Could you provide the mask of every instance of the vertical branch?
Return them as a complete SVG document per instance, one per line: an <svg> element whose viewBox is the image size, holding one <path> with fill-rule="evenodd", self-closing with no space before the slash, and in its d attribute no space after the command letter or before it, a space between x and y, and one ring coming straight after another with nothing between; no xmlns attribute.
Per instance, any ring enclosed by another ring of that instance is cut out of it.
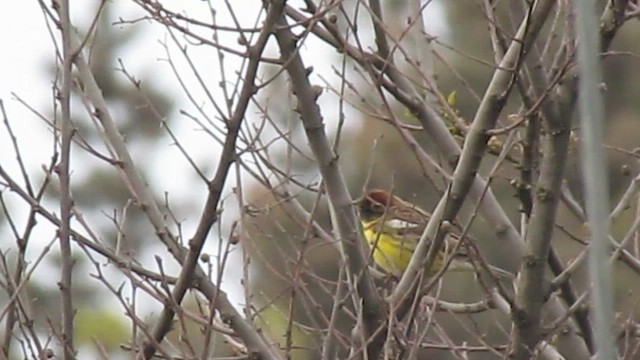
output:
<svg viewBox="0 0 640 360"><path fill-rule="evenodd" d="M521 273L517 285L516 308L514 312L514 358L528 358L542 337L541 320L541 309L544 301L543 295L546 290L544 275L545 263L551 248L550 245L560 193L560 187L569 144L570 124L576 97L577 73L572 69L560 79L555 95L558 103L558 113L549 112L545 113L547 136L544 147L544 157L540 169L540 177L535 193L535 202L526 238L527 246L521 269ZM621 1L612 1L604 11L600 19L600 35L604 51L609 44L610 36L617 31L622 23L619 19L621 13L615 10L620 6Z"/></svg>
<svg viewBox="0 0 640 360"><path fill-rule="evenodd" d="M603 129L604 111L603 98L600 90L602 72L599 60L600 40L592 31L598 24L594 13L595 1L574 1L576 12L576 34L580 41L578 48L578 65L580 74L579 95L579 102L582 127L584 156L583 160L586 186L586 208L591 230L588 268L592 284L594 329L598 356L604 359L612 359L616 357L611 331L613 316L612 282L611 265L608 259L608 214L609 208L607 167L603 147Z"/></svg>
<svg viewBox="0 0 640 360"><path fill-rule="evenodd" d="M74 59L74 52L72 48L71 39L72 26L70 20L68 0L61 0L58 4L61 27L63 56L62 61L63 68L62 73L62 82L59 97L62 115L61 124L61 149L60 162L57 169L60 182L61 202L60 202L61 224L59 234L62 262L62 271L59 286L62 294L63 312L63 321L62 338L64 359L70 360L75 358L75 351L73 339L74 310L72 296L72 280L73 262L70 244L70 223L73 206L70 187L70 159L71 143L73 135L73 126L71 119L70 103L72 67Z"/></svg>
<svg viewBox="0 0 640 360"><path fill-rule="evenodd" d="M513 312L516 329L514 340L516 348L514 353L516 358L523 359L530 357L541 338L541 309L544 302L544 271L547 257L549 252L559 197L560 185L563 177L570 131L569 121L561 121L557 123L549 122L548 131L549 136L545 140L543 151L545 155L540 170L540 176L535 193L535 200L530 224L526 236L526 248L520 277L517 285L516 308Z"/></svg>

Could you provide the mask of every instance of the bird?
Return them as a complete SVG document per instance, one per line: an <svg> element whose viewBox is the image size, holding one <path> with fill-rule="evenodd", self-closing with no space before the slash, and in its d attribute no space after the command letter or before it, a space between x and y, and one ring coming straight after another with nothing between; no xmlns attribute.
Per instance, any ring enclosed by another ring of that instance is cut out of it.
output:
<svg viewBox="0 0 640 360"><path fill-rule="evenodd" d="M431 216L431 214L412 203L404 200L381 189L371 189L358 202L357 207L365 238L369 247L373 261L379 268L392 275L401 276L406 269ZM452 255L454 257L446 271L477 271L471 262L467 246L455 246L462 238L460 229L455 226L451 226L446 235L444 243L432 264L426 271L427 277L437 274ZM490 266L490 270L496 275L513 277L513 274L509 273L504 270Z"/></svg>

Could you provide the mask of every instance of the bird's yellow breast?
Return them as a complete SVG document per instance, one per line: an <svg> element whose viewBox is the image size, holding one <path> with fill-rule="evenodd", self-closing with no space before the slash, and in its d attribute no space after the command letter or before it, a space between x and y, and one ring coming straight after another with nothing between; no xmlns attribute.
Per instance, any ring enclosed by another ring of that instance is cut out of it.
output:
<svg viewBox="0 0 640 360"><path fill-rule="evenodd" d="M401 241L396 240L392 235L385 233L380 233L371 228L365 230L364 233L366 239L372 252L372 256L375 263L385 271L395 275L401 275L407 267L411 258L413 251L409 246Z"/></svg>
<svg viewBox="0 0 640 360"><path fill-rule="evenodd" d="M370 249L372 249L372 257L377 266L389 273L399 277L407 268L415 248L415 243L405 239L400 239L393 234L378 231L372 223L363 223L364 235ZM430 276L436 273L443 264L443 258L440 253L427 273Z"/></svg>

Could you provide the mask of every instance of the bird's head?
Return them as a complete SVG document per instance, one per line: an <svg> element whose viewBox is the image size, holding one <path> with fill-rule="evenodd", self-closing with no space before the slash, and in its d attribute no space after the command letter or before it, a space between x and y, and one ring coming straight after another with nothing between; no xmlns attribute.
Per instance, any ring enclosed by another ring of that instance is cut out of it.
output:
<svg viewBox="0 0 640 360"><path fill-rule="evenodd" d="M359 210L361 219L366 222L369 222L381 218L385 213L387 206L391 206L396 202L395 198L384 190L376 189L372 189L367 192L358 203Z"/></svg>

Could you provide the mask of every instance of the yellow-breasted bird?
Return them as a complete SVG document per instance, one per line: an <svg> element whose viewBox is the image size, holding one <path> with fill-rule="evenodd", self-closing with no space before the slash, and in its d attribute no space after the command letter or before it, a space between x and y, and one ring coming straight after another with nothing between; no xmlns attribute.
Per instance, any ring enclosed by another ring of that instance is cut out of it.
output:
<svg viewBox="0 0 640 360"><path fill-rule="evenodd" d="M359 214L362 224L365 238L371 250L374 262L381 268L387 272L397 276L401 275L407 267L419 240L430 218L430 214L411 203L390 194L383 190L374 189L367 192L359 202ZM447 234L444 245L426 274L432 276L440 270L449 256L455 256L448 269L450 271L475 271L469 260L466 246L459 246L455 254L450 254L461 237L455 228ZM499 276L505 273L512 277L513 275L503 270L491 267Z"/></svg>

